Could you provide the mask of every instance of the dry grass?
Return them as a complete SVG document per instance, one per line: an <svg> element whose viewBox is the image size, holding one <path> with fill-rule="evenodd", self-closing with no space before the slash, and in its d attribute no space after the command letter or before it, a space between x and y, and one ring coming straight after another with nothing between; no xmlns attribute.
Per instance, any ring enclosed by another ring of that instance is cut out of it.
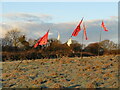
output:
<svg viewBox="0 0 120 90"><path fill-rule="evenodd" d="M18 70L15 70L16 66L18 65L19 61L15 62L4 62L3 64L3 68L2 79L3 87L18 88L104 88L102 87L109 88L118 88L118 59L119 55L115 56L110 55L108 56L92 57L84 58L82 59L77 57L73 58L66 58L66 57L59 60L57 59L42 59L30 61L23 61L18 68Z"/></svg>

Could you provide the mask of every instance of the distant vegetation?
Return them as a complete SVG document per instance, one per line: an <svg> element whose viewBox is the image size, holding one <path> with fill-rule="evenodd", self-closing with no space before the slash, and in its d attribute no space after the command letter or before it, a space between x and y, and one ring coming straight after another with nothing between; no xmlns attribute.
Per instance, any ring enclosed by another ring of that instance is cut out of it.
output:
<svg viewBox="0 0 120 90"><path fill-rule="evenodd" d="M65 43L61 43L61 41L57 41L59 40L53 38L49 39L47 45L38 46L37 48L33 48L34 44L38 41L33 39L28 39L25 34L24 36L18 29L12 29L6 33L5 37L1 39L2 41L2 43L0 44L2 48L2 60L4 61L8 60L12 61L14 60L29 59L29 60L33 59L50 58L59 58L64 56L65 57L80 57L81 55L81 50L82 52L82 56L94 56L98 55L98 47L100 47L99 49L99 53L100 55L109 54L120 54L120 48L117 46L120 46L120 45L116 44L113 42L109 40L105 40L98 43L99 42L89 44L88 46L83 45L74 40L71 42L73 42L70 47ZM84 48L82 47L84 46Z"/></svg>

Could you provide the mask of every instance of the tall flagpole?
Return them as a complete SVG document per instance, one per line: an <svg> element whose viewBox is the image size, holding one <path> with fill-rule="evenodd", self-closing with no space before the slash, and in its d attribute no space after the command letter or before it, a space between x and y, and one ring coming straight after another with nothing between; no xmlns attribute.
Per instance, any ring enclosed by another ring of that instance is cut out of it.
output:
<svg viewBox="0 0 120 90"><path fill-rule="evenodd" d="M78 32L80 31L80 28L77 26L76 29L73 32L70 38L72 38L72 36L77 36ZM80 21L79 26L81 25L82 22L84 17L82 18L82 20ZM81 48L81 58L82 58L82 48ZM83 35L82 35L82 42L83 42ZM76 35L73 35L73 34L76 34ZM76 32L77 32L77 35ZM74 33L75 32L75 33ZM84 33L84 32L83 33Z"/></svg>
<svg viewBox="0 0 120 90"><path fill-rule="evenodd" d="M81 51L81 60L83 58L82 54L83 42L84 41L83 38L84 40L83 36L84 32L83 30L82 39L81 46L82 44Z"/></svg>
<svg viewBox="0 0 120 90"><path fill-rule="evenodd" d="M98 44L98 57L100 54L100 45L102 33L102 30L100 30L100 36Z"/></svg>

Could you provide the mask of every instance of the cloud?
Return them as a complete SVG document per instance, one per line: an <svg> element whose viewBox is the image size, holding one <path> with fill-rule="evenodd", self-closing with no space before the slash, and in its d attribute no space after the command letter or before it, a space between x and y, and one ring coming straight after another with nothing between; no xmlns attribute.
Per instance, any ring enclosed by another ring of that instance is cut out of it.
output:
<svg viewBox="0 0 120 90"><path fill-rule="evenodd" d="M6 18L7 20L18 21L22 21L35 22L42 22L50 20L52 20L52 16L51 15L41 14L25 13L6 13L8 14L3 14L3 18Z"/></svg>
<svg viewBox="0 0 120 90"><path fill-rule="evenodd" d="M114 18L114 20L118 20L118 16L111 16L109 17L113 20Z"/></svg>
<svg viewBox="0 0 120 90"><path fill-rule="evenodd" d="M72 33L75 28L79 22L72 22L56 23L51 23L45 22L45 18L43 21L42 19L42 23L40 23L35 20L32 21L34 22L28 22L27 20L21 21L15 21L11 23L12 22L7 22L4 24L2 24L3 29L4 31L3 33L4 35L6 30L7 32L10 28L14 28L16 27L20 29L21 31L22 32L26 34L28 38L31 38L38 39L38 38L43 36L48 30L49 28L50 30L49 38L57 38L57 32L59 32L61 36L60 40L63 42L66 42L68 40ZM100 29L101 30L102 30L102 40L107 39L117 42L118 38L118 22L116 18L117 18L116 16L112 16L109 18L104 20L105 24L109 31L107 32L104 31L101 27L101 21L103 21L99 19L93 20L88 20L84 21L85 24L87 28L87 33L89 40L84 40L84 44L86 44L90 42L98 42L99 40ZM74 40L76 40L81 43L82 40L81 39L83 32L83 31L82 29L77 37L73 37ZM22 15L21 16L26 17L30 17L32 16ZM47 18L47 14L45 17ZM49 18L48 20L50 20Z"/></svg>

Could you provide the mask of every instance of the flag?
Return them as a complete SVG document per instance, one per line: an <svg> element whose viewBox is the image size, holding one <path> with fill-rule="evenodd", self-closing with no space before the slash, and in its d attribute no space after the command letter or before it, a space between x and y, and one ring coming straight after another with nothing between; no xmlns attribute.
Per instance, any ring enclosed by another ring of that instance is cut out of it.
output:
<svg viewBox="0 0 120 90"><path fill-rule="evenodd" d="M67 43L67 44L69 47L71 43L72 45L72 39L70 38Z"/></svg>
<svg viewBox="0 0 120 90"><path fill-rule="evenodd" d="M105 26L103 20L101 26L104 30L104 31L108 31L108 30Z"/></svg>
<svg viewBox="0 0 120 90"><path fill-rule="evenodd" d="M72 36L77 36L81 29L80 30L80 26L83 20L83 17L82 19L78 25L75 29L73 33L72 32Z"/></svg>
<svg viewBox="0 0 120 90"><path fill-rule="evenodd" d="M58 35L57 40L59 40L60 39L60 35L58 31Z"/></svg>
<svg viewBox="0 0 120 90"><path fill-rule="evenodd" d="M83 24L84 36L87 41L88 39L86 32L86 28L84 24Z"/></svg>
<svg viewBox="0 0 120 90"><path fill-rule="evenodd" d="M44 36L40 38L36 44L34 46L35 49L38 45L46 45L47 43L49 30L48 31Z"/></svg>

